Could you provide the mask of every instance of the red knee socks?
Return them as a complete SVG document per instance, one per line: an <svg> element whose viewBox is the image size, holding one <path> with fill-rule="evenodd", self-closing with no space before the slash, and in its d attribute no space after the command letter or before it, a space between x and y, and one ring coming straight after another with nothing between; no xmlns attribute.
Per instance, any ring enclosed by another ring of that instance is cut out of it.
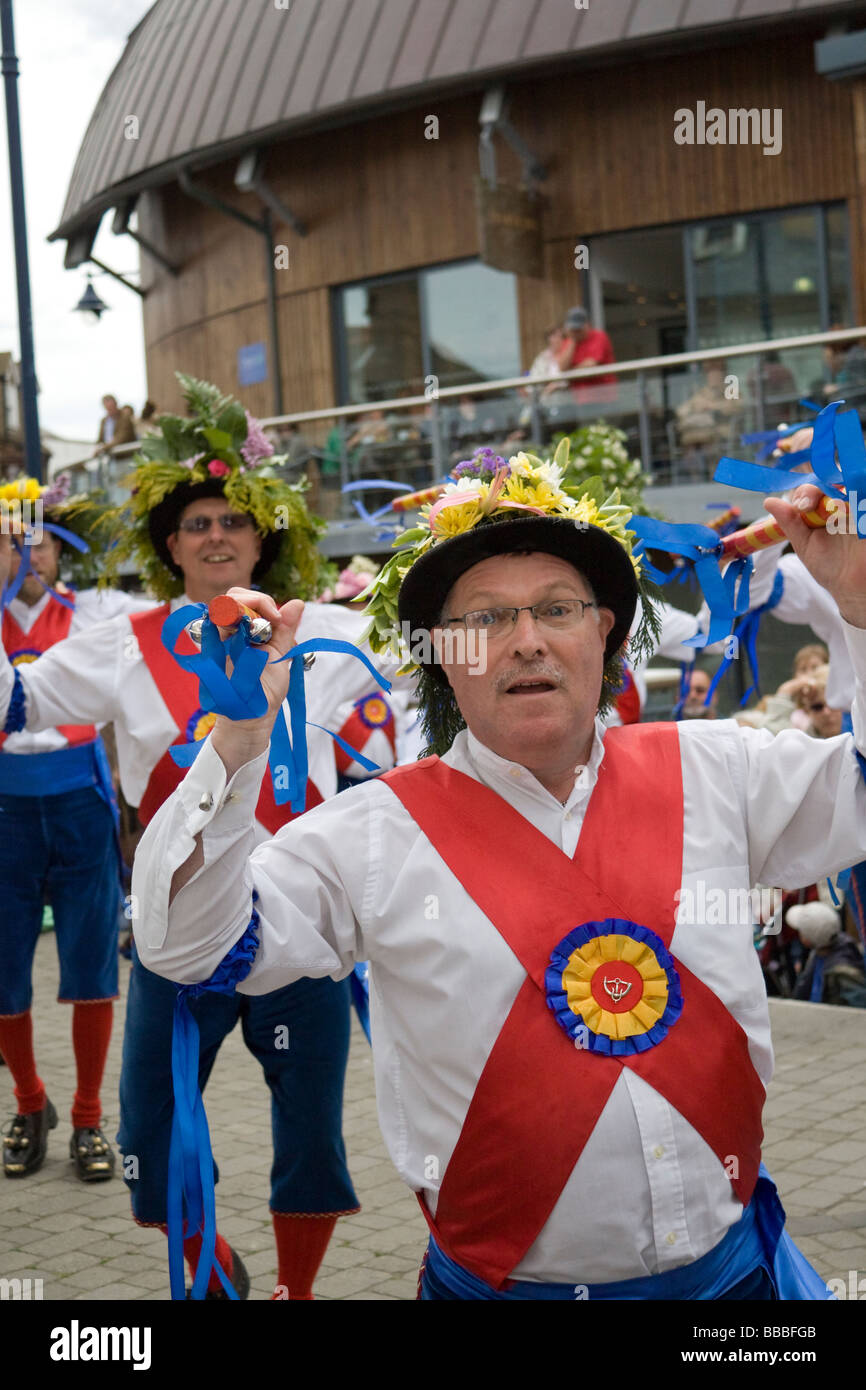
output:
<svg viewBox="0 0 866 1390"><path fill-rule="evenodd" d="M113 1000L73 1004L72 1040L77 1072L77 1086L71 1113L73 1128L99 1128L101 1121L100 1091L111 1034L113 1015Z"/></svg>
<svg viewBox="0 0 866 1390"><path fill-rule="evenodd" d="M183 1241L184 1256L189 1267L191 1279L194 1279L201 1253L202 1241L202 1234L196 1234ZM223 1237L217 1233L215 1244L215 1256L227 1278L231 1279L233 1265L231 1247ZM208 1291L220 1291L223 1287L215 1268L213 1268L208 1283ZM159 1229L167 1236L167 1224L160 1224Z"/></svg>
<svg viewBox="0 0 866 1390"><path fill-rule="evenodd" d="M272 1299L286 1299L290 1301L313 1301L312 1285L326 1251L337 1220L336 1216L312 1216L278 1213L272 1212L278 1259L277 1289Z"/></svg>
<svg viewBox="0 0 866 1390"><path fill-rule="evenodd" d="M32 1014L28 1011L18 1015L0 1017L0 1048L13 1080L18 1112L25 1115L38 1112L44 1107L46 1098L45 1088L37 1073L33 1045Z"/></svg>

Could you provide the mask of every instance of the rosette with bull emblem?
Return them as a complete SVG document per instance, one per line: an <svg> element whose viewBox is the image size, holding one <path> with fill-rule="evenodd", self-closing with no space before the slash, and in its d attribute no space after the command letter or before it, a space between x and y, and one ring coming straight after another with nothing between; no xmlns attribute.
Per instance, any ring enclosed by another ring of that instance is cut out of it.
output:
<svg viewBox="0 0 866 1390"><path fill-rule="evenodd" d="M682 1012L683 1002L678 973L673 959L659 936L648 928L624 919L608 919L575 927L553 951L545 979L547 1002L561 1027L578 1047L604 1055L618 1056L645 1051L661 1042Z"/></svg>

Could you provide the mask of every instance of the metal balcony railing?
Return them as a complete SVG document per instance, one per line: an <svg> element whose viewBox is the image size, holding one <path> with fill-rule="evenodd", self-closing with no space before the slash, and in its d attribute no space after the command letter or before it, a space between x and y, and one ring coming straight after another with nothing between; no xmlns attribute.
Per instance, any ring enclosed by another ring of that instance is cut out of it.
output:
<svg viewBox="0 0 866 1390"><path fill-rule="evenodd" d="M341 531L358 514L354 503L362 497L367 511L390 501L396 483L415 489L428 486L480 446L505 454L548 447L558 435L601 420L622 430L632 457L639 458L649 482L659 486L709 482L720 455L753 456L741 443L742 434L811 419L804 398L819 406L843 397L853 408L866 405L866 326L835 331L732 345L606 365L530 379L526 376L442 387L417 395L287 414L261 421L280 452L287 454L286 471L292 476L306 473L311 483L310 505ZM74 491L104 488L114 500L120 500L134 444L72 466ZM347 486L371 478L383 486L346 491ZM334 534L325 548L336 554L341 548ZM616 377L616 385L598 383L598 376ZM354 536L342 550L354 548L359 540Z"/></svg>

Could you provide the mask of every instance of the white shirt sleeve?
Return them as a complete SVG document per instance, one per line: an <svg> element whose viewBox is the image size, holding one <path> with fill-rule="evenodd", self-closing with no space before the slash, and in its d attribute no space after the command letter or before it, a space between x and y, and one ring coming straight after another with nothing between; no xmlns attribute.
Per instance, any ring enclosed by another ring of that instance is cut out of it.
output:
<svg viewBox="0 0 866 1390"><path fill-rule="evenodd" d="M866 631L843 623L847 645L856 677L856 694L852 714L854 740L849 734L822 740L792 729L774 736L767 730L740 729L745 756L744 789L752 883L778 884L793 889L806 886L866 858L866 783L853 748L866 752Z"/></svg>
<svg viewBox="0 0 866 1390"><path fill-rule="evenodd" d="M273 839L254 850L253 818L267 754L243 766L227 785L225 767L208 739L180 787L152 818L136 854L132 884L136 944L143 963L154 972L185 984L207 979L251 922L254 885L262 928L251 993L264 993L305 976L343 978L364 955L359 948L359 930L341 868L350 841L370 840L367 787L345 792L282 829ZM168 904L174 872L188 857L201 833L205 864ZM361 897L375 857L364 853L354 855Z"/></svg>
<svg viewBox="0 0 866 1390"><path fill-rule="evenodd" d="M31 731L50 729L63 724L98 724L112 720L118 713L118 690L121 677L125 636L133 640L127 619L123 616L101 622L54 645L36 661L15 668L20 676L26 700L26 728ZM6 720L15 674L4 649L0 643L0 728Z"/></svg>

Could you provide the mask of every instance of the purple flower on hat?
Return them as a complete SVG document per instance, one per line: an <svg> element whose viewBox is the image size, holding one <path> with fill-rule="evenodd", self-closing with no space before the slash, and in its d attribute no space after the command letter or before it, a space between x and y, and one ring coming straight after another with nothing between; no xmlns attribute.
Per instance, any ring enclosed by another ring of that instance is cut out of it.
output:
<svg viewBox="0 0 866 1390"><path fill-rule="evenodd" d="M60 504L67 499L70 489L71 477L68 471L57 475L51 485L46 488L42 495L41 500L44 505L49 507Z"/></svg>
<svg viewBox="0 0 866 1390"><path fill-rule="evenodd" d="M506 466L506 460L494 452L492 448L487 447L477 449L471 459L459 462L452 471L450 476L457 482L464 477L470 477L489 481L499 468Z"/></svg>
<svg viewBox="0 0 866 1390"><path fill-rule="evenodd" d="M246 463L253 466L265 458L274 455L274 446L265 434L260 424L250 413L245 411L248 429L246 441L241 447L240 452Z"/></svg>

